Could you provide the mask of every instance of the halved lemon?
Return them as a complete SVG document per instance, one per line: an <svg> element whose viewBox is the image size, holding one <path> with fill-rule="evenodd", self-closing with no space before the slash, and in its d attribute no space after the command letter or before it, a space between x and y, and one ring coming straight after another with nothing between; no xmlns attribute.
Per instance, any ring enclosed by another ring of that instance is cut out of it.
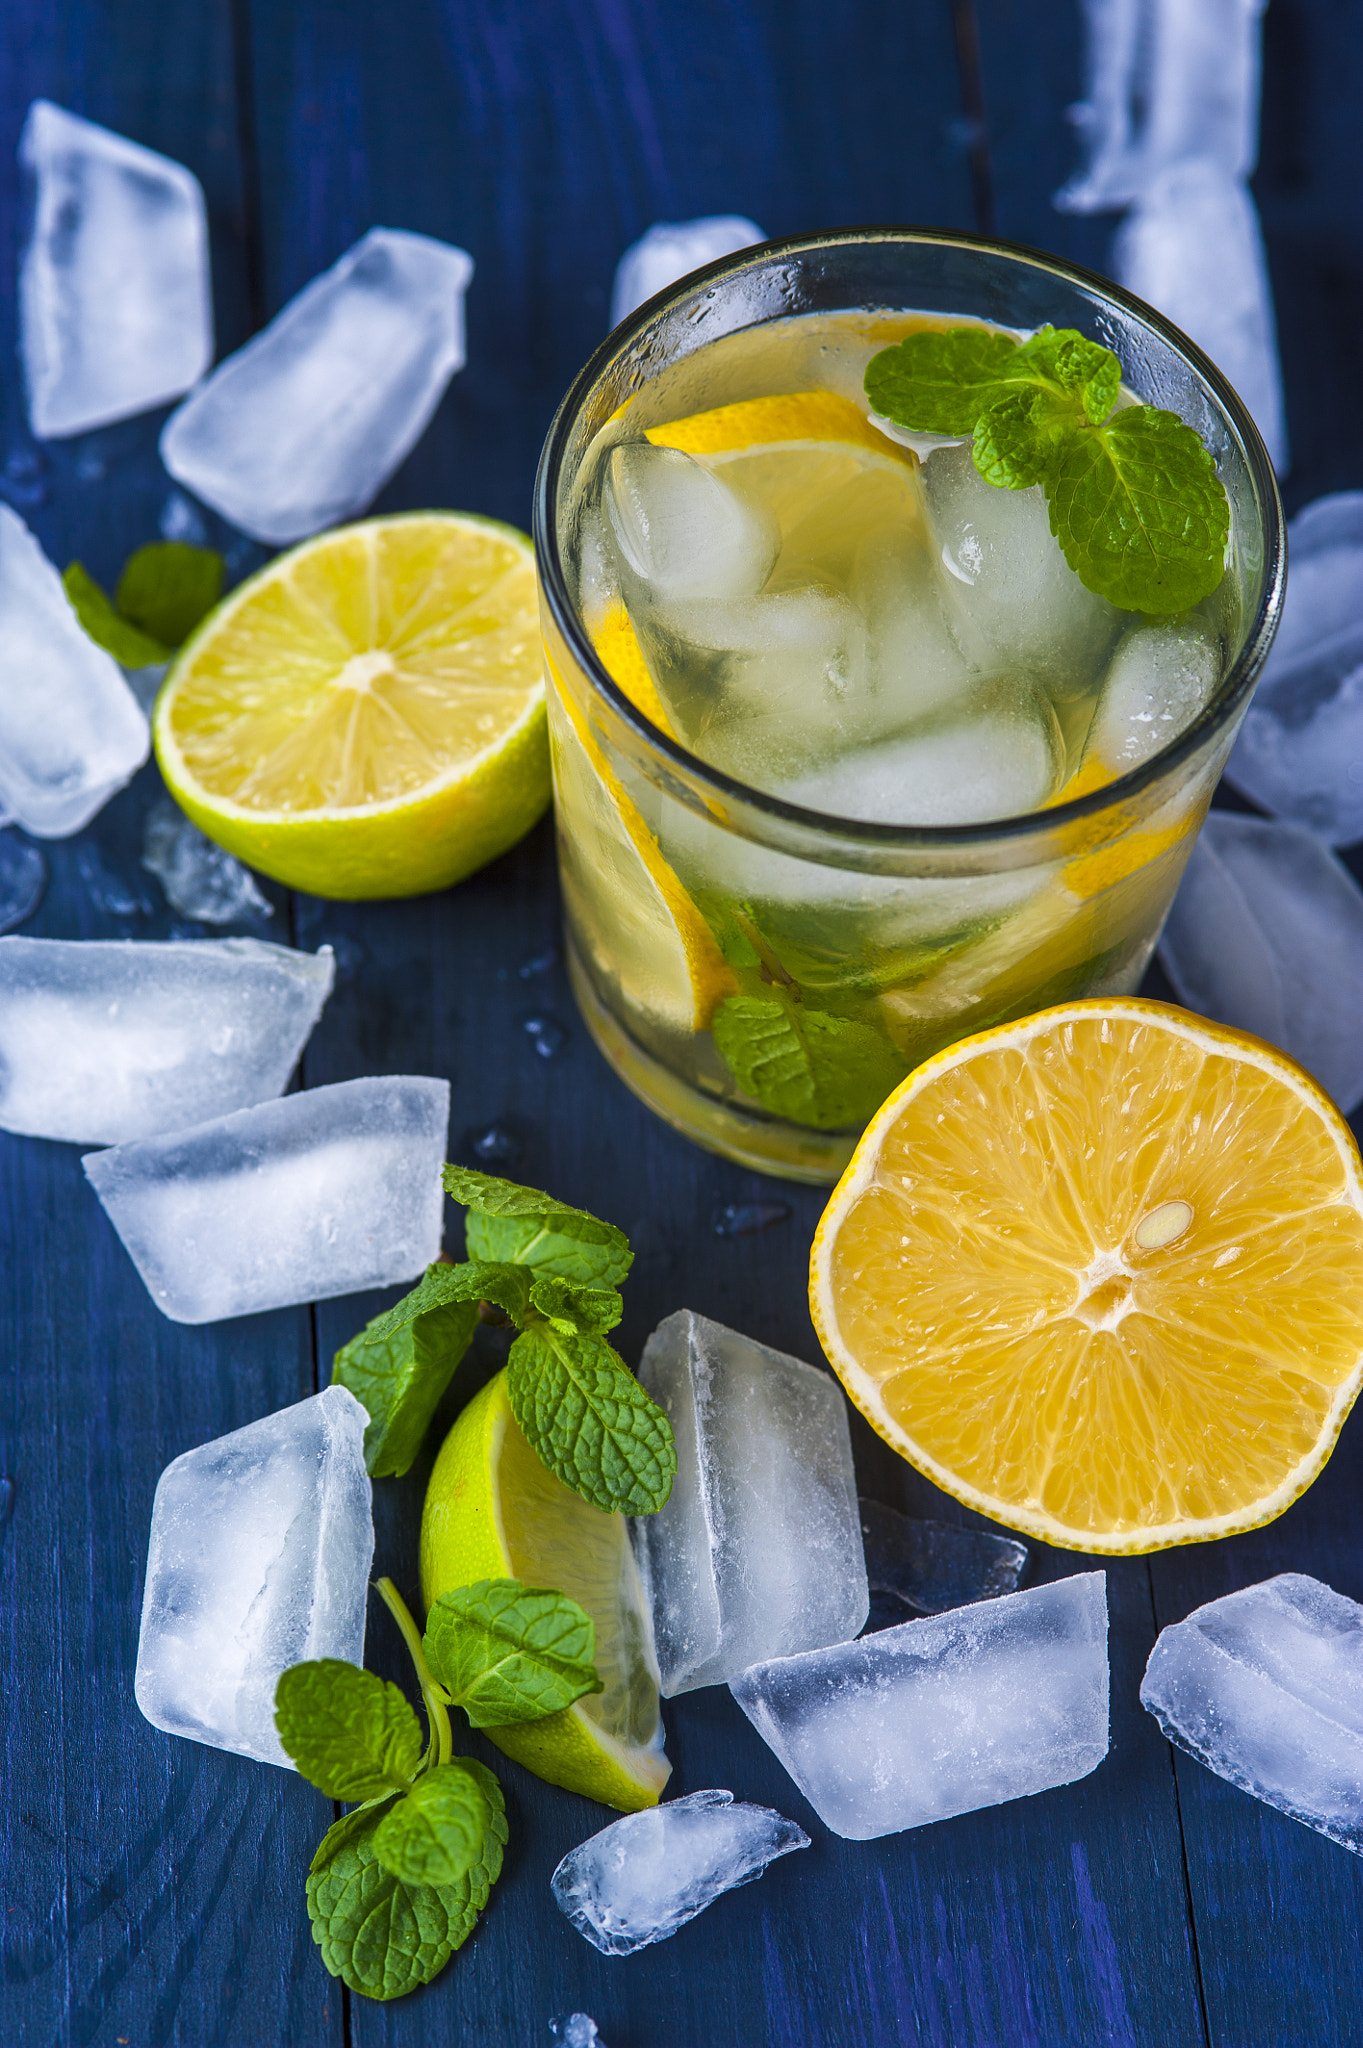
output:
<svg viewBox="0 0 1363 2048"><path fill-rule="evenodd" d="M428 1484L421 1529L421 1582L427 1608L444 1592L486 1578L512 1576L531 1586L556 1588L583 1605L596 1626L595 1663L605 1688L540 1721L483 1730L493 1743L541 1777L628 1812L656 1804L672 1770L662 1748L658 1687L641 1587L623 1517L600 1512L561 1483L537 1458L514 1419L502 1372L461 1412L445 1441Z"/></svg>
<svg viewBox="0 0 1363 2048"><path fill-rule="evenodd" d="M811 1256L810 1305L822 1345L851 1396L880 1433L928 1477L971 1507L1055 1545L1124 1554L1231 1534L1277 1517L1322 1470L1363 1378L1363 1172L1349 1127L1315 1081L1272 1046L1159 1003L1117 999L1073 1002L963 1041L919 1066L877 1112L821 1219Z"/></svg>
<svg viewBox="0 0 1363 2048"><path fill-rule="evenodd" d="M551 788L532 546L526 535L496 521L461 512L422 512L368 520L320 535L272 562L213 611L178 657L157 702L152 732L166 786L208 836L269 876L318 895L347 899L411 895L449 886L515 844L547 807Z"/></svg>

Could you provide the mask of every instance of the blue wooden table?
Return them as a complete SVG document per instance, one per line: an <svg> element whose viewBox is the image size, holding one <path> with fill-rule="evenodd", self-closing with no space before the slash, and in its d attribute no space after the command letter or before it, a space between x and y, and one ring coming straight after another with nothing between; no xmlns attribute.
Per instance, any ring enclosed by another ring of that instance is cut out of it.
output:
<svg viewBox="0 0 1363 2048"><path fill-rule="evenodd" d="M83 1180L75 1147L0 1136L0 1582L3 1748L2 2048L343 2048L547 2043L550 2014L586 2008L611 2048L870 2048L906 2042L957 2048L1245 2048L1363 2042L1363 1866L1169 1750L1136 1698L1155 1632L1199 1602L1289 1568L1363 1598L1363 1420L1354 1417L1324 1477L1285 1517L1254 1535L1111 1565L1113 1749L1097 1772L1076 1786L866 1846L837 1840L820 1824L722 1689L691 1695L665 1713L676 1790L722 1785L804 1822L815 1843L663 1944L627 1961L597 1956L552 1908L547 1879L561 1853L610 1817L496 1756L513 1830L505 1874L478 1932L431 1989L387 2008L349 1997L323 1970L307 1931L302 1876L331 1809L301 1780L153 1731L134 1709L132 1679L151 1493L169 1458L324 1385L332 1352L381 1302L367 1296L191 1330L159 1316ZM557 398L603 333L616 256L652 220L742 211L776 234L869 220L984 228L1103 268L1113 223L1057 215L1049 197L1074 165L1064 108L1080 94L1079 28L1067 0L388 0L8 0L0 56L0 484L60 563L77 555L107 583L131 548L187 515L155 457L158 414L36 451L26 433L14 355L15 143L27 103L41 93L190 164L209 195L219 350L231 350L373 223L427 231L473 253L468 365L378 507L459 505L527 524L534 460ZM339 906L274 890L266 936L337 949L341 978L302 1067L306 1086L390 1069L451 1077L453 1155L477 1164L477 1140L499 1127L501 1169L618 1221L637 1247L621 1347L631 1361L659 1318L684 1304L814 1358L803 1274L820 1195L767 1181L698 1152L635 1105L589 1044L563 980L550 832L546 827L454 893L395 905ZM1346 0L1273 0L1266 18L1263 159L1256 181L1277 297L1295 462L1288 508L1363 479L1363 21ZM77 839L51 845L48 897L27 930L47 935L167 937L174 920L138 860L142 821L160 786L150 767ZM416 1533L428 1463L375 1487L379 1564L414 1598ZM862 1489L917 1513L963 1517L854 1419ZM505 1339L485 1329L456 1389L464 1399L499 1364ZM403 1678L396 1634L381 1609L371 1619L371 1663ZM264 552L205 518L237 577ZM760 1232L721 1232L728 1208L769 1205ZM1037 1579L1086 1568L1088 1560L1038 1548Z"/></svg>

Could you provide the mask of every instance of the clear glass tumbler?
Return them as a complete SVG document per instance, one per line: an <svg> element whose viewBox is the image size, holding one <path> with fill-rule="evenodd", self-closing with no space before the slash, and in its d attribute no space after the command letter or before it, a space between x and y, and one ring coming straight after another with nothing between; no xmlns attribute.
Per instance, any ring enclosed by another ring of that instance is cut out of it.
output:
<svg viewBox="0 0 1363 2048"><path fill-rule="evenodd" d="M851 230L772 243L712 265L647 304L611 334L569 391L549 432L537 479L535 512L559 850L570 970L580 1008L602 1052L645 1103L694 1140L753 1168L814 1183L836 1179L877 1104L921 1058L972 1032L1074 997L1129 993L1137 987L1276 628L1284 580L1282 514L1270 463L1246 410L1213 365L1156 313L1100 279L1035 252L957 234L891 228ZM1223 675L1208 706L1170 745L1120 780L1029 814L983 824L903 827L824 815L751 788L687 750L665 725L646 673L589 633L579 606L584 480L622 410L644 427L750 397L806 390L817 373L822 318L857 315L872 342L907 311L980 320L1010 330L1075 327L1117 353L1129 393L1180 414L1209 445L1230 498L1233 542L1219 609Z"/></svg>

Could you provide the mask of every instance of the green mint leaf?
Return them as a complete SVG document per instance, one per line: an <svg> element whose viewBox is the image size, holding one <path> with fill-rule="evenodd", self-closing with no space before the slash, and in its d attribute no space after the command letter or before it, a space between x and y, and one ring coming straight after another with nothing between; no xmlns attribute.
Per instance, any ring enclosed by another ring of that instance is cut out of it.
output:
<svg viewBox="0 0 1363 2048"><path fill-rule="evenodd" d="M941 331L915 333L872 357L864 375L864 388L872 410L906 430L947 435L970 434L983 407L988 403L1018 345L1012 338L981 327L963 326Z"/></svg>
<svg viewBox="0 0 1363 2048"><path fill-rule="evenodd" d="M973 460L984 481L997 487L1020 489L1044 482L1052 475L1073 431L1078 417L1074 401L1048 386L1020 386L991 403L978 418L973 434Z"/></svg>
<svg viewBox="0 0 1363 2048"><path fill-rule="evenodd" d="M541 1192L449 1164L443 1172L443 1184L452 1197L470 1210L466 1225L466 1246L471 1260L524 1263L584 1284L619 1285L633 1262L627 1238L618 1228Z"/></svg>
<svg viewBox="0 0 1363 2048"><path fill-rule="evenodd" d="M335 1658L298 1663L282 1672L276 1687L275 1718L281 1742L301 1774L331 1799L368 1801L393 1790L405 1790L419 1770L424 1746L416 1714L398 1687L356 1666Z"/></svg>
<svg viewBox="0 0 1363 2048"><path fill-rule="evenodd" d="M584 1335L605 1335L621 1321L623 1305L618 1291L614 1288L576 1284L557 1275L547 1275L533 1282L530 1291L530 1301L533 1308L560 1329L574 1331Z"/></svg>
<svg viewBox="0 0 1363 2048"><path fill-rule="evenodd" d="M1109 416L1120 393L1121 367L1116 354L1074 330L1055 330L1046 325L1021 345L1006 366L1007 381L1040 380L1059 387L1063 392L1077 396L1089 423L1099 424Z"/></svg>
<svg viewBox="0 0 1363 2048"><path fill-rule="evenodd" d="M908 1071L898 1053L875 1029L861 1022L810 1009L783 996L767 998L739 995L721 1002L712 1021L713 1042L741 1089L773 1114L823 1130L865 1123Z"/></svg>
<svg viewBox="0 0 1363 2048"><path fill-rule="evenodd" d="M484 1580L440 1596L429 1613L423 1648L432 1672L478 1729L536 1720L563 1709L581 1696L605 1689L594 1665L595 1631L591 1617L572 1599L558 1591L527 1588L515 1579Z"/></svg>
<svg viewBox="0 0 1363 2048"><path fill-rule="evenodd" d="M373 1852L383 1868L406 1885L429 1886L455 1885L480 1863L492 1818L487 1792L475 1773L461 1760L436 1765L415 1783L410 1792L387 1810L374 1831ZM501 1810L500 1788L496 1799Z"/></svg>
<svg viewBox="0 0 1363 2048"><path fill-rule="evenodd" d="M103 589L88 573L79 561L72 561L63 574L63 586L80 623L88 636L123 666L133 668L149 666L165 662L171 657L172 648L142 631L119 614Z"/></svg>
<svg viewBox="0 0 1363 2048"><path fill-rule="evenodd" d="M141 546L127 559L115 594L118 613L169 648L178 648L220 599L224 565L221 553L176 541L160 541Z"/></svg>
<svg viewBox="0 0 1363 2048"><path fill-rule="evenodd" d="M331 1381L346 1386L369 1412L363 1447L367 1468L374 1477L406 1473L419 1451L434 1411L468 1347L476 1325L478 1293L471 1295L448 1277L467 1270L435 1264L408 1296L371 1322L335 1355Z"/></svg>
<svg viewBox="0 0 1363 2048"><path fill-rule="evenodd" d="M486 1792L491 1819L478 1860L458 1882L447 1885L407 1884L382 1867L375 1852L374 1837L397 1803L396 1797L346 1816L329 1830L315 1854L307 1882L307 1900L313 1935L327 1969L359 1994L382 2000L396 1998L432 1980L473 1928L500 1871L507 1832L500 1790L491 1773L471 1759L462 1759L462 1768L477 1775Z"/></svg>
<svg viewBox="0 0 1363 2048"><path fill-rule="evenodd" d="M1173 413L1149 407L1129 407L1114 414L1103 427L1081 431L1067 446L1047 486L1051 528L1068 562L1087 587L1122 608L1155 615L1180 614L1215 590L1223 577L1230 507L1212 457L1196 432Z"/></svg>
<svg viewBox="0 0 1363 2048"><path fill-rule="evenodd" d="M676 1451L670 1424L603 1338L569 1334L546 1323L533 1325L513 1342L508 1359L508 1393L517 1423L545 1465L568 1486L601 1510L639 1514L657 1511L667 1500L676 1470Z"/></svg>

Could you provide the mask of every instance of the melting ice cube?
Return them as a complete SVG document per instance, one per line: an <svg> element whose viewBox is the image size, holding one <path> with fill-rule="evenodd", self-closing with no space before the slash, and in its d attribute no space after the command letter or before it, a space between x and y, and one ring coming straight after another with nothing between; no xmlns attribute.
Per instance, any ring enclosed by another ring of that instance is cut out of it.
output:
<svg viewBox="0 0 1363 2048"><path fill-rule="evenodd" d="M811 1845L804 1831L772 1809L735 1801L731 1791L711 1788L620 1819L567 1853L550 1880L556 1904L583 1936L606 1955L623 1955L670 1936L726 1891L759 1878L773 1859Z"/></svg>
<svg viewBox="0 0 1363 2048"><path fill-rule="evenodd" d="M1095 1571L904 1624L837 1646L756 1665L730 1683L740 1706L830 1829L849 1839L871 1839L1075 1781L1094 1770L1109 1748L1109 1691L1105 1573Z"/></svg>
<svg viewBox="0 0 1363 2048"><path fill-rule="evenodd" d="M764 232L749 218L737 216L710 216L679 223L657 223L620 257L613 284L610 319L612 328L640 305L694 270L766 239Z"/></svg>
<svg viewBox="0 0 1363 2048"><path fill-rule="evenodd" d="M781 541L777 523L687 454L640 441L615 447L610 456L604 499L615 540L630 570L647 586L647 595L654 600L698 599L710 601L754 596L770 573Z"/></svg>
<svg viewBox="0 0 1363 2048"><path fill-rule="evenodd" d="M1309 1576L1289 1572L1211 1602L1159 1634L1141 1686L1140 1699L1168 1737L1222 1778L1358 1854L1363 1854L1363 1607Z"/></svg>
<svg viewBox="0 0 1363 2048"><path fill-rule="evenodd" d="M1061 756L1059 731L1051 709L1038 696L1031 716L1019 712L980 713L849 753L798 778L776 785L776 793L793 803L834 816L905 825L951 825L1015 817L1039 808L1056 787Z"/></svg>
<svg viewBox="0 0 1363 2048"><path fill-rule="evenodd" d="M864 1625L868 1606L846 1406L840 1389L830 1376L686 1310L666 1319L646 1343L638 1378L673 1423L679 1469L666 1507L632 1524L636 1551L649 1600L664 1697L726 1680L759 1659L849 1639Z"/></svg>
<svg viewBox="0 0 1363 2048"><path fill-rule="evenodd" d="M149 727L116 662L84 633L67 598L59 575L18 515L0 503L0 807L38 837L64 837L79 831L146 760L150 744Z"/></svg>
<svg viewBox="0 0 1363 2048"><path fill-rule="evenodd" d="M161 404L183 393L201 377L212 359L213 341L206 213L201 185L184 166L39 98L30 108L19 145L20 160L36 181L34 227L20 271L20 329L32 430L40 438L70 436Z"/></svg>
<svg viewBox="0 0 1363 2048"><path fill-rule="evenodd" d="M1160 956L1181 1001L1197 1012L1265 1038L1305 1066L1347 1114L1363 1096L1363 892L1341 862L1303 827L1216 810L1209 813L1192 853L1160 942Z"/></svg>
<svg viewBox="0 0 1363 2048"><path fill-rule="evenodd" d="M415 443L465 355L463 297L474 267L465 251L423 235L376 227L295 297L258 336L225 360L170 418L161 436L161 458L178 481L253 537L275 545L293 541L361 511Z"/></svg>
<svg viewBox="0 0 1363 2048"><path fill-rule="evenodd" d="M314 956L250 939L193 942L63 941L16 936L0 939L0 1128L80 1143L111 1144L173 1132L277 1096L284 1088L332 987L333 965L329 947Z"/></svg>
<svg viewBox="0 0 1363 2048"><path fill-rule="evenodd" d="M148 815L144 831L142 866L161 880L168 902L184 916L215 924L269 919L273 908L261 892L248 868L211 840L169 800L156 804Z"/></svg>
<svg viewBox="0 0 1363 2048"><path fill-rule="evenodd" d="M154 1498L135 1680L136 1703L149 1722L165 1731L291 1769L274 1725L274 1689L283 1670L301 1660L330 1657L362 1665L368 1583L374 1548L370 1482L363 1461L364 1408L346 1389L333 1385L321 1393L180 1455L162 1473Z"/></svg>
<svg viewBox="0 0 1363 2048"><path fill-rule="evenodd" d="M439 1253L443 1204L440 1176L448 1123L449 1083L424 1077L392 1076L327 1085L233 1113L165 1137L129 1142L82 1159L85 1171L158 1307L174 1321L201 1323L412 1279Z"/></svg>
<svg viewBox="0 0 1363 2048"><path fill-rule="evenodd" d="M1085 762L1095 761L1111 775L1123 774L1147 760L1187 729L1210 700L1220 675L1220 658L1210 635L1193 621L1179 620L1135 628L1120 643L1108 667L1085 746Z"/></svg>
<svg viewBox="0 0 1363 2048"><path fill-rule="evenodd" d="M1028 1563L1027 1547L1014 1539L904 1515L878 1501L861 1498L859 1504L868 1583L872 1591L887 1593L921 1613L936 1613L981 1600L997 1598L1016 1590Z"/></svg>

